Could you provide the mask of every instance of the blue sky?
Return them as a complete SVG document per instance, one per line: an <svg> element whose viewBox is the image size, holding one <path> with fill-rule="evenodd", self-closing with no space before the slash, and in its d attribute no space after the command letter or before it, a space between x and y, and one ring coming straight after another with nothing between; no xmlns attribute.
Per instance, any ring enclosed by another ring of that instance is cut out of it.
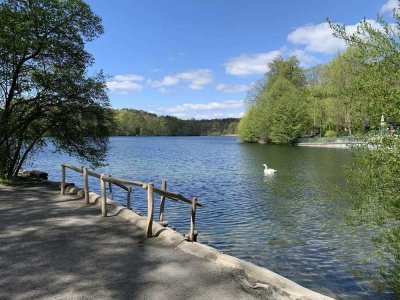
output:
<svg viewBox="0 0 400 300"><path fill-rule="evenodd" d="M109 76L108 83L111 105L115 108L134 108L154 112L160 115L174 115L181 118L197 118L238 117L242 115L246 108L243 101L247 91L255 81L263 77L267 69L267 64L277 55L296 55L305 68L328 60L345 47L343 42L332 37L325 18L347 25L350 32L362 18L375 19L378 12L389 17L391 11L395 6L395 0L196 0L115 0L109 1L89 0L88 2L96 14L102 18L106 33L86 47L95 57L95 70L102 70Z"/></svg>

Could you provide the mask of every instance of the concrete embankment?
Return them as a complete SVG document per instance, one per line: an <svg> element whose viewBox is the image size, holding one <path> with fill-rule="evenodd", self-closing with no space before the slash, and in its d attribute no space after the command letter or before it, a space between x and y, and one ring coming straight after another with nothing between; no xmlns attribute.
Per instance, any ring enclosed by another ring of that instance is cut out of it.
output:
<svg viewBox="0 0 400 300"><path fill-rule="evenodd" d="M295 145L297 146L304 147L308 147L327 148L334 148L347 149L352 147L353 146L361 145L361 143L355 143L351 144L347 143L299 143Z"/></svg>
<svg viewBox="0 0 400 300"><path fill-rule="evenodd" d="M295 146L305 147L309 147L332 148L349 148L357 146L364 145L365 141L358 139L354 137L350 136L351 137L333 137L329 138L330 137L299 138L296 142Z"/></svg>
<svg viewBox="0 0 400 300"><path fill-rule="evenodd" d="M115 203L109 203L109 216L105 218L101 217L99 207L93 204L99 202L99 196L93 193L89 194L92 205L86 206L83 200L83 190L68 186L66 196L59 195L58 185L47 183L27 183L17 187L0 187L0 196L0 299L166 299L331 299L297 284L266 269L222 253L215 249L198 243L187 242L179 233L154 223L153 230L154 238L145 239L146 219Z"/></svg>

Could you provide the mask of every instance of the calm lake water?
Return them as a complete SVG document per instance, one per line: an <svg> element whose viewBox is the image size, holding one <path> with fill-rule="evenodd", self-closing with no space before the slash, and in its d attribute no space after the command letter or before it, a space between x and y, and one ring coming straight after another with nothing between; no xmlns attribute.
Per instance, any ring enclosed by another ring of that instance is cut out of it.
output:
<svg viewBox="0 0 400 300"><path fill-rule="evenodd" d="M195 195L206 206L198 209L196 222L200 242L210 245L227 253L247 260L274 271L304 286L337 298L352 299L382 299L391 297L377 292L363 279L353 274L362 267L363 252L369 252L371 233L365 228L352 228L347 226L344 219L348 206L344 198L344 169L350 158L348 150L248 144L239 144L236 137L115 137L110 139L110 150L107 162L108 166L97 170L117 177L154 183L160 187L162 178L168 180L168 190L178 192L190 198ZM49 173L51 180L61 180L60 164L64 161L80 166L80 162L65 155L54 154L50 147L46 151L36 154L29 166ZM166 205L165 219L180 232L188 232L190 221L190 205L168 201ZM145 213L147 204L144 190L138 188L133 192L132 204L135 211ZM82 178L72 171L67 172L67 181L82 186ZM279 171L268 178L263 175L263 163ZM124 203L126 193L114 186L117 200ZM99 191L99 181L90 179L91 189Z"/></svg>

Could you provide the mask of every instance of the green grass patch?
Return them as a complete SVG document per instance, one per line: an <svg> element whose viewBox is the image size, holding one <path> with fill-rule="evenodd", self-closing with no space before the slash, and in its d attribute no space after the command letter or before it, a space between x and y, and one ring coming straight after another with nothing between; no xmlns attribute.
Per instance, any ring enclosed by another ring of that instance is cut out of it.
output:
<svg viewBox="0 0 400 300"><path fill-rule="evenodd" d="M12 179L8 179L0 178L0 187L3 186L17 186L21 184L22 182L23 181L19 178Z"/></svg>

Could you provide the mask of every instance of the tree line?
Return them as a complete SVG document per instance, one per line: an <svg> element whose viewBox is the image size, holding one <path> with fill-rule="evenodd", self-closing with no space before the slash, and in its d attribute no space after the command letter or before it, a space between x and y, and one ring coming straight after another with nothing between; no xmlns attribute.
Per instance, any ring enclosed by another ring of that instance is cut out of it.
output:
<svg viewBox="0 0 400 300"><path fill-rule="evenodd" d="M237 134L237 126L239 122L239 119L233 118L229 118L206 120L207 119L199 120L192 119L188 120L183 120L173 116L159 116L153 113L146 112L141 110L129 109L122 109L118 110L112 110L114 125L111 134L118 136L194 136L217 135L230 135Z"/></svg>
<svg viewBox="0 0 400 300"><path fill-rule="evenodd" d="M377 58L373 61L360 45L351 44L344 53L340 53L331 62L308 69L301 68L298 59L294 56L287 59L280 57L275 58L268 66L269 70L264 79L259 81L250 92L247 98L249 106L239 125L239 135L244 142L263 142L281 144L294 142L300 136L329 136L363 134L372 129L379 129L382 115L387 123L398 126L400 119L399 105L400 101L397 64L393 57L387 59ZM369 24L363 23L366 28L371 29ZM339 30L337 34L345 34Z"/></svg>

